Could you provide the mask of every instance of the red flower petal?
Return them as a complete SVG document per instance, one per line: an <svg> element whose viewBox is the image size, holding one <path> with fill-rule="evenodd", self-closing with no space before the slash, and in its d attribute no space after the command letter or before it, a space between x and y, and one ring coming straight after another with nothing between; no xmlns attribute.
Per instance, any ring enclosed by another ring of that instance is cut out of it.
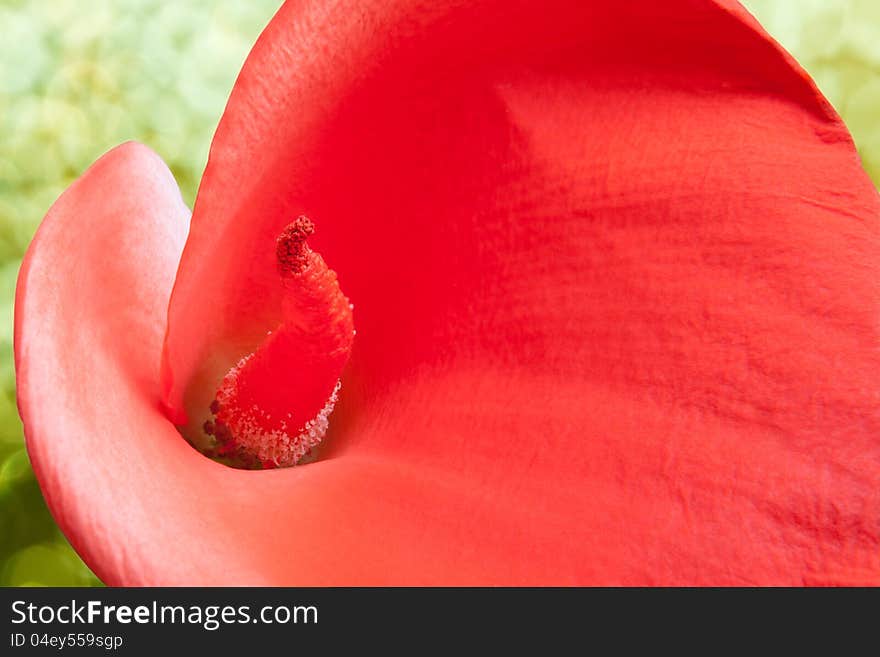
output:
<svg viewBox="0 0 880 657"><path fill-rule="evenodd" d="M286 4L259 42L242 73L215 139L170 306L163 393L176 418L214 394L205 382L243 355L278 312L273 238L292 217L304 212L320 224L315 243L355 304L358 335L323 461L283 471L248 473L218 466L190 450L159 415L151 361L174 249L147 269L134 260L123 278L116 262L98 257L130 232L153 240L122 220L85 234L75 248L95 287L60 276L83 221L158 197L130 181L109 197L98 168L65 196L36 240L23 274L17 330L21 404L31 450L52 509L88 562L110 583L688 583L880 583L880 325L880 206L842 124L805 76L732 2L573 3L355 3L329 11L319 2ZM152 293L131 333L112 331L107 307L133 311L125 287ZM171 202L150 216L158 227L175 221ZM143 345L143 368L128 367L132 344ZM102 357L71 364L74 346ZM113 273L121 283L98 286Z"/></svg>

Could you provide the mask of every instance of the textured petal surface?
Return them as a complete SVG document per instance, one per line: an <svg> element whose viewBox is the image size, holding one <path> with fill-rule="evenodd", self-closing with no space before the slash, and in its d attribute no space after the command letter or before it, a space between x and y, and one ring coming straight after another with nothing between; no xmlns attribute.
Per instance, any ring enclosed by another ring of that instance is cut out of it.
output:
<svg viewBox="0 0 880 657"><path fill-rule="evenodd" d="M314 488L333 530L290 530L301 549L348 554L352 569L370 581L466 581L630 583L880 583L880 241L877 196L863 172L844 126L806 76L736 3L723 2L411 2L288 2L263 35L241 75L215 139L171 305L165 385L170 405L182 411L184 394L209 354L234 361L273 310L272 238L289 218L304 211L319 224L315 242L354 303L358 339L331 430L329 461L272 477L293 480L326 470L343 486ZM297 558L288 564L291 580L349 582L346 570L311 571ZM384 570L369 571L363 552L378 543L391 552Z"/></svg>
<svg viewBox="0 0 880 657"><path fill-rule="evenodd" d="M803 73L731 2L292 2L282 7L243 70L215 140L171 302L162 395L177 420L214 392L202 384L247 351L277 313L278 290L272 262L274 237L291 217L305 212L319 224L314 241L354 303L358 335L323 461L284 471L238 472L213 464L187 448L160 414L154 382L162 294L150 281L169 281L173 248L157 263L130 262L124 274L156 294L138 309L130 334L107 328L132 311L127 285L72 289L57 270L87 214L63 199L38 237L23 276L17 346L29 443L54 512L88 561L109 583L502 583L715 584L880 583L880 231L877 196L861 169L846 130ZM108 221L79 239L75 249L98 255L132 226ZM119 276L115 261L91 257L93 282ZM85 344L103 356L73 366L62 356ZM172 205L152 215L157 225L179 225ZM108 204L99 193L91 214Z"/></svg>

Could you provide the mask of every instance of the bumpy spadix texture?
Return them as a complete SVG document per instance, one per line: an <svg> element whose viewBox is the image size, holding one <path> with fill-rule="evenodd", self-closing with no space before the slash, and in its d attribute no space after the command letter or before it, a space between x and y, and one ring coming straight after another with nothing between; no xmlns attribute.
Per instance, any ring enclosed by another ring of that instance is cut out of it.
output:
<svg viewBox="0 0 880 657"><path fill-rule="evenodd" d="M302 215L284 229L276 241L277 264L284 291L281 322L252 353L246 356L225 375L210 409L214 416L202 428L214 438L208 455L216 456L233 465L255 468L267 468L294 465L324 438L337 397L342 370L350 355L354 333L351 304L339 288L336 275L305 242L315 229L310 220Z"/></svg>
<svg viewBox="0 0 880 657"><path fill-rule="evenodd" d="M18 292L16 330L19 401L35 468L55 517L87 562L108 583L447 584L773 584L880 583L880 205L843 125L806 76L736 3L724 0L538 1L307 0L285 4L264 33L243 69L215 138L182 256L183 213L172 179L143 147L127 146L106 156L55 204L27 255ZM256 472L223 467L190 449L174 427L208 408L222 374L265 339L266 326L280 323L285 292L273 250L264 248L301 212L321 221L310 243L330 262L357 308L358 334L321 459L302 467Z"/></svg>

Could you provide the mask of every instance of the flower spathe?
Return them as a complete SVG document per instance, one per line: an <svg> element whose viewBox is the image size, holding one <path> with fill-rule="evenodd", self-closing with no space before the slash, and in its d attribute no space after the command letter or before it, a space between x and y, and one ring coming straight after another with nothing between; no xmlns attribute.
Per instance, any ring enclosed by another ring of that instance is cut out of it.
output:
<svg viewBox="0 0 880 657"><path fill-rule="evenodd" d="M71 542L104 581L111 584L880 584L880 204L842 123L808 78L736 3L719 1L459 3L391 2L287 3L272 20L244 66L213 143L191 223L170 173L148 148L128 143L103 157L53 205L27 254L16 295L16 350L19 403L32 460L49 505ZM357 334L319 461L289 469L255 472L224 467L193 450L178 433L202 426L223 376L281 323L286 288L277 268L276 237L300 213L316 219L320 229L311 239L357 307Z"/></svg>

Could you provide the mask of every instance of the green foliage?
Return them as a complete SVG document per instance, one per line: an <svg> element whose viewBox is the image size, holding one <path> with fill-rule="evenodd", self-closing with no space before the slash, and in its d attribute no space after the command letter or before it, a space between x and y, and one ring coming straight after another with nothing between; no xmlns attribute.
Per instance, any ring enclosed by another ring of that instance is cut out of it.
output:
<svg viewBox="0 0 880 657"><path fill-rule="evenodd" d="M125 140L134 139L148 144L168 162L188 203L192 203L213 132L239 68L258 33L277 8L281 0L254 0L166 2L162 0L54 0L47 2L0 0L0 136L0 432L0 585L82 585L99 583L68 545L49 515L27 460L16 408L12 356L12 317L15 282L22 255L40 219L57 196L103 152ZM875 119L880 100L880 6L876 0L748 0L747 4L769 30L808 69L851 128L869 173L880 183L880 121Z"/></svg>

